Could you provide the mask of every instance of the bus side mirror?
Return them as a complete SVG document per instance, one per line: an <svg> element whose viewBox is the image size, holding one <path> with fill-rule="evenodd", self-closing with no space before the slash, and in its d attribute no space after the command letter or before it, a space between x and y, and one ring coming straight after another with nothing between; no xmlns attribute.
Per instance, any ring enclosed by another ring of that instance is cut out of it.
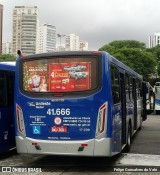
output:
<svg viewBox="0 0 160 175"><path fill-rule="evenodd" d="M7 104L7 84L6 86L7 82L7 79L5 73L1 72L0 73L0 106L6 106Z"/></svg>

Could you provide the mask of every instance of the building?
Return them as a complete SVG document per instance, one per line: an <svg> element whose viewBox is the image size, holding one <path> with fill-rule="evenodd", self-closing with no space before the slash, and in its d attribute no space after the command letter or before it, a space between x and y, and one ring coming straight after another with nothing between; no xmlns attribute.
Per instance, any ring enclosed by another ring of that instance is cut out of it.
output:
<svg viewBox="0 0 160 175"><path fill-rule="evenodd" d="M3 5L0 4L0 54L2 54L2 36L3 22Z"/></svg>
<svg viewBox="0 0 160 175"><path fill-rule="evenodd" d="M156 33L153 34L155 35L149 36L149 48L152 48L160 44L160 32L156 32Z"/></svg>
<svg viewBox="0 0 160 175"><path fill-rule="evenodd" d="M12 44L12 52L15 56L17 52L17 50L21 50L23 55L28 55L35 54L36 52L37 32L39 24L39 21L38 10L37 6L15 6L13 13L13 25Z"/></svg>
<svg viewBox="0 0 160 175"><path fill-rule="evenodd" d="M74 34L68 34L70 35L66 35L65 41L65 45L66 51L78 51L79 49L79 36L77 36Z"/></svg>
<svg viewBox="0 0 160 175"><path fill-rule="evenodd" d="M10 42L5 42L7 43L3 43L2 46L2 54L12 54L12 43Z"/></svg>
<svg viewBox="0 0 160 175"><path fill-rule="evenodd" d="M88 42L83 40L82 40L80 41L79 42L79 50L82 51L88 51Z"/></svg>
<svg viewBox="0 0 160 175"><path fill-rule="evenodd" d="M66 51L65 47L63 46L57 46L56 51L61 52L62 51Z"/></svg>
<svg viewBox="0 0 160 175"><path fill-rule="evenodd" d="M43 53L56 51L56 27L52 25L48 24L44 24L43 26L39 28L38 33L37 42L37 46L36 53Z"/></svg>

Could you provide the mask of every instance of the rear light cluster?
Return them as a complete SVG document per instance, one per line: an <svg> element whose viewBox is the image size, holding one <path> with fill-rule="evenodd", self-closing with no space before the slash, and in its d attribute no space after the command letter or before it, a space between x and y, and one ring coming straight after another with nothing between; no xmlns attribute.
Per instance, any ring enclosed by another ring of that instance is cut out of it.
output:
<svg viewBox="0 0 160 175"><path fill-rule="evenodd" d="M26 135L24 121L23 114L22 110L20 106L16 104L16 110L17 124L18 130L21 136L25 136Z"/></svg>
<svg viewBox="0 0 160 175"><path fill-rule="evenodd" d="M105 103L99 108L97 122L96 133L96 137L100 135L106 131L107 117L107 107L108 103L107 102Z"/></svg>

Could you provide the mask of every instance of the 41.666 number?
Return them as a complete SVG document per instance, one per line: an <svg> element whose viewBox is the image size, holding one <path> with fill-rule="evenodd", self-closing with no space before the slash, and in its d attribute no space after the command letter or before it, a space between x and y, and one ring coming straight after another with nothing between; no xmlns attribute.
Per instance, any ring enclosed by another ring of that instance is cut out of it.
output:
<svg viewBox="0 0 160 175"><path fill-rule="evenodd" d="M70 110L68 107L67 109L63 108L56 108L58 109L52 108L53 109L49 108L47 111L47 114L50 115L70 115Z"/></svg>

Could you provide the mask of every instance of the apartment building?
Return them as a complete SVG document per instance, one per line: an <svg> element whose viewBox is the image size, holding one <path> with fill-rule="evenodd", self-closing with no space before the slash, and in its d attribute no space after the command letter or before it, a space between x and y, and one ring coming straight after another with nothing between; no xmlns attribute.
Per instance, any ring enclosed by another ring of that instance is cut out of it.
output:
<svg viewBox="0 0 160 175"><path fill-rule="evenodd" d="M5 42L7 43L3 43L2 46L2 54L12 54L12 43L10 42Z"/></svg>
<svg viewBox="0 0 160 175"><path fill-rule="evenodd" d="M155 32L153 35L149 36L149 48L152 48L160 44L160 32Z"/></svg>
<svg viewBox="0 0 160 175"><path fill-rule="evenodd" d="M38 32L37 43L36 53L43 53L56 51L56 27L52 25L48 24L44 24L39 28Z"/></svg>
<svg viewBox="0 0 160 175"><path fill-rule="evenodd" d="M12 44L12 52L15 56L17 52L17 50L21 50L23 55L31 55L36 53L37 34L39 23L39 19L38 10L37 6L15 6L14 10L13 11L13 25Z"/></svg>
<svg viewBox="0 0 160 175"><path fill-rule="evenodd" d="M78 51L79 49L79 36L77 36L74 34L68 34L70 35L66 35L65 42L65 47L66 51Z"/></svg>
<svg viewBox="0 0 160 175"><path fill-rule="evenodd" d="M2 36L3 22L3 5L0 4L0 54L2 54Z"/></svg>

